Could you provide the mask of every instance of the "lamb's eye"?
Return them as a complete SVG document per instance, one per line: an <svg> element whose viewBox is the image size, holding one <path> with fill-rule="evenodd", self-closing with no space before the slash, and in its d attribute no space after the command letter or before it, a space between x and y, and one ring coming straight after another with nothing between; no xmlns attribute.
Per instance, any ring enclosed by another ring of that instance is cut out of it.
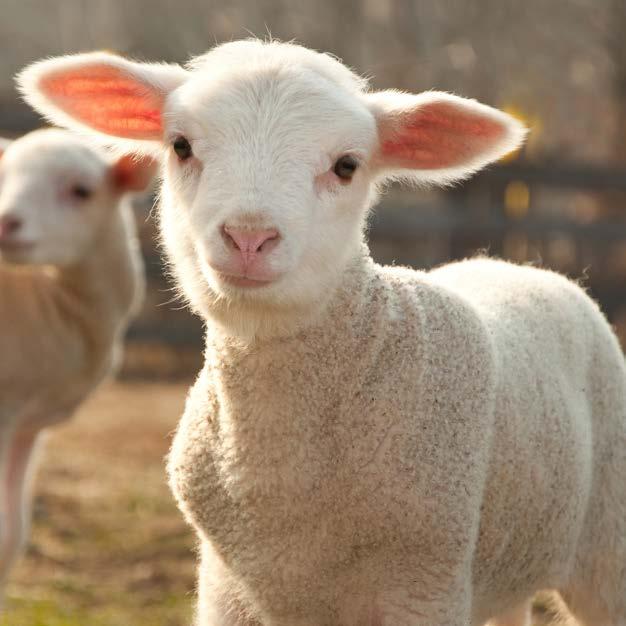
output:
<svg viewBox="0 0 626 626"><path fill-rule="evenodd" d="M350 155L344 155L337 160L333 168L334 173L341 179L348 182L351 180L358 166L358 162L356 158Z"/></svg>
<svg viewBox="0 0 626 626"><path fill-rule="evenodd" d="M192 149L190 144L188 140L183 136L179 136L173 143L173 148L180 160L184 161L188 159L192 156Z"/></svg>
<svg viewBox="0 0 626 626"><path fill-rule="evenodd" d="M72 187L71 192L73 196L81 200L85 200L91 197L92 191L88 188L81 184L77 184Z"/></svg>

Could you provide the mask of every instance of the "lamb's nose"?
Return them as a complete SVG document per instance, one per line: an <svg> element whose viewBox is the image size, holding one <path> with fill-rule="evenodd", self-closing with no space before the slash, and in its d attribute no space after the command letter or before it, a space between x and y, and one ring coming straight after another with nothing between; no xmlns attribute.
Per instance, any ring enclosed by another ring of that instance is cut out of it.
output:
<svg viewBox="0 0 626 626"><path fill-rule="evenodd" d="M253 256L266 250L268 246L264 245L270 242L274 242L278 240L279 234L276 229L262 229L252 230L224 225L223 229L224 235L228 243L232 245L241 252L244 257L248 257Z"/></svg>
<svg viewBox="0 0 626 626"><path fill-rule="evenodd" d="M12 215L7 215L0 218L0 238L3 238L16 232L20 229L22 225L22 221L18 218Z"/></svg>

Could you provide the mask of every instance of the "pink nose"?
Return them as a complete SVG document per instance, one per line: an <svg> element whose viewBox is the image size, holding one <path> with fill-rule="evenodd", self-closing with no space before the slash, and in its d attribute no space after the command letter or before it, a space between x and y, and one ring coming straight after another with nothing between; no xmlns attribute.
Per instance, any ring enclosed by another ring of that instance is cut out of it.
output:
<svg viewBox="0 0 626 626"><path fill-rule="evenodd" d="M15 217L9 215L2 218L0 218L0 238L3 238L9 235L14 233L20 229L22 225L22 221Z"/></svg>
<svg viewBox="0 0 626 626"><path fill-rule="evenodd" d="M272 246L268 245L277 242L279 235L277 230L273 229L267 229L251 230L224 225L223 230L226 242L239 251L246 262L252 259L257 255L269 250Z"/></svg>

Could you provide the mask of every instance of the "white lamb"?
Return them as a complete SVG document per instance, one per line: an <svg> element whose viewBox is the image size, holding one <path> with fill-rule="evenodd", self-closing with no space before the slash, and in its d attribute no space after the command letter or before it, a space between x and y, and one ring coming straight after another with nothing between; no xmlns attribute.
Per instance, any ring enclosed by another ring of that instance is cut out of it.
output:
<svg viewBox="0 0 626 626"><path fill-rule="evenodd" d="M183 67L134 62L102 52L45 60L26 69L19 80L27 100L52 121L139 150L162 150L166 161L160 213L163 239L182 290L207 323L206 364L192 390L169 458L170 485L202 543L197 624L203 626L477 626L486 623L521 626L529 622L529 599L539 589L559 589L574 614L585 626L626 626L626 377L623 354L602 313L578 286L555 273L483 258L452 264L428 273L374 264L364 243L364 226L379 183L392 177L427 183L448 183L463 178L519 145L525 130L509 116L476 102L441 93L376 92L335 59L294 45L245 41L223 45Z"/></svg>
<svg viewBox="0 0 626 626"><path fill-rule="evenodd" d="M5 146L0 158L0 590L4 585L10 570L27 537L30 514L30 485L34 464L34 452L43 429L69 417L86 395L110 372L120 354L121 342L130 317L139 304L143 293L143 270L136 239L133 217L125 200L126 191L144 189L154 170L149 160L139 161L127 155L113 162L104 151L95 149L67 131L48 129L33 132Z"/></svg>

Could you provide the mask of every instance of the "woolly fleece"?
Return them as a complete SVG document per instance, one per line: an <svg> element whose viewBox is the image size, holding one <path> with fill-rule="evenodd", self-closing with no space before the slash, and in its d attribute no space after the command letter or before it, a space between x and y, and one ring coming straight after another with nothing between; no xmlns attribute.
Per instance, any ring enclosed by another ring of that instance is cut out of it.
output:
<svg viewBox="0 0 626 626"><path fill-rule="evenodd" d="M537 589L560 589L574 611L586 625L623 624L626 617L626 379L623 356L612 331L595 304L577 285L554 273L487 259L467 260L428 273L376 265L366 254L355 260L327 311L317 323L293 337L243 344L209 327L205 367L191 391L169 460L170 481L181 508L202 539L199 624L334 625L478 625L525 604Z"/></svg>

